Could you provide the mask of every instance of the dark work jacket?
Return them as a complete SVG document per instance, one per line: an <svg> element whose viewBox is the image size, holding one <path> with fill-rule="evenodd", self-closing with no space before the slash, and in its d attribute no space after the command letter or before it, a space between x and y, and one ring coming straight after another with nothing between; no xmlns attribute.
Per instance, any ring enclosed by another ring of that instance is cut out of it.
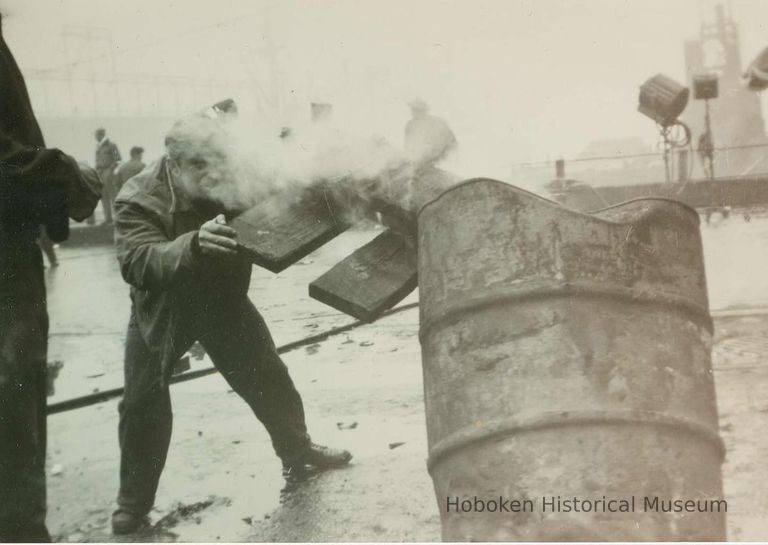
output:
<svg viewBox="0 0 768 545"><path fill-rule="evenodd" d="M146 166L143 162L132 157L129 161L122 164L117 168L115 179L116 191L118 192L127 181L127 180L141 172Z"/></svg>
<svg viewBox="0 0 768 545"><path fill-rule="evenodd" d="M80 221L89 216L98 202L100 187L98 176L93 169L76 163L74 159L55 149L45 149L42 134L34 115L22 75L3 37L0 21L0 280L4 281L14 274L15 262L29 263L28 256L36 250L34 243L41 224L46 226L49 237L56 242L68 237L69 216Z"/></svg>
<svg viewBox="0 0 768 545"><path fill-rule="evenodd" d="M2 17L0 14L0 77L0 121L7 137L28 146L39 147L44 147L43 137L34 115L22 75L2 35Z"/></svg>
<svg viewBox="0 0 768 545"><path fill-rule="evenodd" d="M197 238L200 226L223 211L211 203L193 202L171 184L166 168L166 159L162 158L129 180L121 190L115 202L116 240L118 258L123 278L130 284L134 315L147 346L157 355L161 363L163 382L167 381L175 363L194 342L204 335L209 324L225 322L252 308L247 296L252 263L241 258L215 259L201 255Z"/></svg>
<svg viewBox="0 0 768 545"><path fill-rule="evenodd" d="M413 118L406 124L404 145L407 156L416 163L422 165L432 165L443 159L458 146L456 137L446 122L440 118L429 114L426 114Z"/></svg>

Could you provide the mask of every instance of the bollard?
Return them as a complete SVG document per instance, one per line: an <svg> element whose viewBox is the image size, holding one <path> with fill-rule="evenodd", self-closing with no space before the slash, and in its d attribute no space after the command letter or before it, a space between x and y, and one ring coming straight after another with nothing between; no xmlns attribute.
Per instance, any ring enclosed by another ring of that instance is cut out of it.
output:
<svg viewBox="0 0 768 545"><path fill-rule="evenodd" d="M589 215L576 212L502 182L479 178L458 184L421 208L418 221L421 339L429 448L428 469L432 475L445 541L724 540L726 536L721 470L725 448L718 434L718 419L710 355L712 323L709 315L698 214L680 202L651 198L627 202Z"/></svg>

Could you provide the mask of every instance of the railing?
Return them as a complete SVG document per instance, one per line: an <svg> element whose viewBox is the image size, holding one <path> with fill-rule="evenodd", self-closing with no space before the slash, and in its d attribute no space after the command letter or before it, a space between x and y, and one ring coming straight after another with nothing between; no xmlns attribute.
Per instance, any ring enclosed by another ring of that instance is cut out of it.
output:
<svg viewBox="0 0 768 545"><path fill-rule="evenodd" d="M510 181L528 187L544 188L555 179L572 179L595 187L618 186L665 182L681 182L711 178L706 159L700 150L688 147L671 151L666 160L663 153L659 152L567 159L515 164L512 168ZM768 174L768 143L754 143L716 148L713 157L713 178L728 178Z"/></svg>

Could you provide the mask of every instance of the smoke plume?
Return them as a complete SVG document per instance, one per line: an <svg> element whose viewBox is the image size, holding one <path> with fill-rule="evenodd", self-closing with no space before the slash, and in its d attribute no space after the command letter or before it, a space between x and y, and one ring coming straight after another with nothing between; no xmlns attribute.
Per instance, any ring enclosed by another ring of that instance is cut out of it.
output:
<svg viewBox="0 0 768 545"><path fill-rule="evenodd" d="M315 123L302 127L288 127L270 126L252 119L225 115L215 119L192 115L177 123L169 134L169 149L176 146L189 156L204 160L213 180L205 185L206 193L231 210L246 210L268 197L279 206L287 207L305 197L310 190L328 190L357 220L366 213L367 204L374 199L410 209L412 198L413 158L381 137L343 130L329 122Z"/></svg>

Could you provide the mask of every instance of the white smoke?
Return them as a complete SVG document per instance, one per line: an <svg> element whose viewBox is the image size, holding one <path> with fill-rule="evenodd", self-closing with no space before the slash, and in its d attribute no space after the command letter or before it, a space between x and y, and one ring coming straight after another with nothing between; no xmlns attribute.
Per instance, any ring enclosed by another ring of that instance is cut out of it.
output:
<svg viewBox="0 0 768 545"><path fill-rule="evenodd" d="M286 127L266 124L257 120L233 116L213 121L194 116L183 126L187 152L206 161L209 171L214 172L220 181L207 187L207 193L230 210L246 210L268 197L278 206L288 206L305 196L308 189L319 186L329 191L346 205L356 219L364 214L366 204L374 197L406 208L410 202L412 166L404 151L379 136L343 130L331 122L314 123L303 126Z"/></svg>

